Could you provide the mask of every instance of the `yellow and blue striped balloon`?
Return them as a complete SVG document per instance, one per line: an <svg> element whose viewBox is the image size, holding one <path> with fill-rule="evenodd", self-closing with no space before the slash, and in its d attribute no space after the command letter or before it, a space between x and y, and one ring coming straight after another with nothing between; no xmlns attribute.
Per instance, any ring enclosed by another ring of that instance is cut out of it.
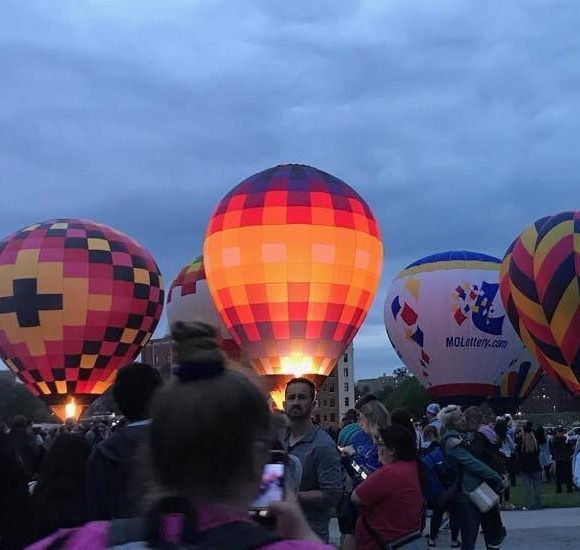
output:
<svg viewBox="0 0 580 550"><path fill-rule="evenodd" d="M559 380L573 395L580 395L580 211L568 211L540 219L524 230L512 244L505 255L500 276L502 300L512 323L528 349L535 357L546 372Z"/></svg>

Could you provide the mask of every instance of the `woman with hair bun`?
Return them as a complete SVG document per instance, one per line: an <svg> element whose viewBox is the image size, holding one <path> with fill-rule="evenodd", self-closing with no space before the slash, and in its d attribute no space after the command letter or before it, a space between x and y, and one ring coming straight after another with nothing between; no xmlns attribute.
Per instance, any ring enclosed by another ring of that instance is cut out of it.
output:
<svg viewBox="0 0 580 550"><path fill-rule="evenodd" d="M56 542L63 550L87 548L114 548L129 545L133 548L227 548L245 550L260 548L275 550L314 550L332 548L322 544L307 524L291 492L287 490L287 500L270 504L269 513L276 526L272 532L251 521L248 511L259 490L263 468L268 458L273 434L267 396L244 373L228 368L213 327L201 322L187 324L179 322L172 326L175 379L154 397L148 443L151 474L157 488L157 497L145 516L141 518L90 523L79 529L60 532L30 547L34 550L53 549Z"/></svg>

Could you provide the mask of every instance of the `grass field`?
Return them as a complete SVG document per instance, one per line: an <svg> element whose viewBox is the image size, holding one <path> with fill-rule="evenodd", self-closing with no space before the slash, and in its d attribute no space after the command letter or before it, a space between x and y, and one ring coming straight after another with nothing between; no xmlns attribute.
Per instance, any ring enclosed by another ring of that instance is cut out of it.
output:
<svg viewBox="0 0 580 550"><path fill-rule="evenodd" d="M542 506L546 508L580 507L580 492L576 488L574 493L570 494L566 493L566 489L564 486L562 494L556 494L556 487L554 481L549 484L543 483L541 492ZM517 508L521 508L524 504L524 490L521 478L518 477L518 487L510 487L510 497L511 501Z"/></svg>

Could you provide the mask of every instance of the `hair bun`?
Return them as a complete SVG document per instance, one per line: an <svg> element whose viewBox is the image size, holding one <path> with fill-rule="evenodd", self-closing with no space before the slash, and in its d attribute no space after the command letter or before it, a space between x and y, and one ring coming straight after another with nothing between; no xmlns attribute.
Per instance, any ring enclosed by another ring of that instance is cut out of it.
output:
<svg viewBox="0 0 580 550"><path fill-rule="evenodd" d="M217 329L211 325L200 321L188 322L178 321L171 326L171 333L172 339L176 342L183 342L189 340L197 339L204 340L204 343L211 345L210 340L214 341L212 345L217 348L219 347L217 340Z"/></svg>
<svg viewBox="0 0 580 550"><path fill-rule="evenodd" d="M214 376L221 374L225 369L225 358L218 337L218 333L215 327L200 321L189 323L178 321L171 326L171 334L173 341L174 362L177 366L173 370L174 374L182 381L191 381Z"/></svg>

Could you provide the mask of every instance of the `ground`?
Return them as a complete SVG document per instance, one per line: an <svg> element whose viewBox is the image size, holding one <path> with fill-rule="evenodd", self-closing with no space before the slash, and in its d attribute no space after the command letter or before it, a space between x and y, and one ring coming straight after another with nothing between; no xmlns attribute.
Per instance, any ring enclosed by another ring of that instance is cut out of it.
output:
<svg viewBox="0 0 580 550"><path fill-rule="evenodd" d="M507 538L501 550L569 550L580 547L580 508L572 507L568 508L554 508L535 511L518 511L501 513L508 533ZM331 523L331 543L338 545L339 536L337 523L335 519ZM438 548L449 548L449 533L444 531L438 539ZM485 548L481 535L475 549L480 550Z"/></svg>

